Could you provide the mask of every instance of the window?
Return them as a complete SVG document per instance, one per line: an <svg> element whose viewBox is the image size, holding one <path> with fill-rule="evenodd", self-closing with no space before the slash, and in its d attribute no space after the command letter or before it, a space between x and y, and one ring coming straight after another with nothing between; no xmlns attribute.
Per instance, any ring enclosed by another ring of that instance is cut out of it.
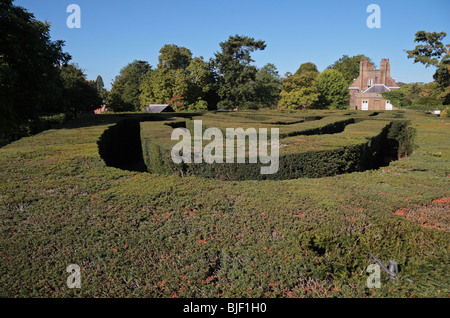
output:
<svg viewBox="0 0 450 318"><path fill-rule="evenodd" d="M368 84L369 87L372 86L372 79L369 79L369 86Z"/></svg>

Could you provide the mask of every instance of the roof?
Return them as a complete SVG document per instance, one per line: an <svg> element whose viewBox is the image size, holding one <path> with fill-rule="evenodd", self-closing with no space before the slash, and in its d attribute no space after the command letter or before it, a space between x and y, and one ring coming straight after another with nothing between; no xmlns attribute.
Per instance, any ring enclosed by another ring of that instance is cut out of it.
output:
<svg viewBox="0 0 450 318"><path fill-rule="evenodd" d="M386 85L382 84L375 84L373 85L363 92L364 93L380 93L388 91L390 91L390 90Z"/></svg>
<svg viewBox="0 0 450 318"><path fill-rule="evenodd" d="M149 105L144 111L144 112L151 113L170 112L173 112L174 110L167 104L151 104L153 105Z"/></svg>
<svg viewBox="0 0 450 318"><path fill-rule="evenodd" d="M390 77L389 77L387 78L386 79L386 85L390 88L394 87L399 88L401 87L399 86L398 85L395 81L395 80Z"/></svg>

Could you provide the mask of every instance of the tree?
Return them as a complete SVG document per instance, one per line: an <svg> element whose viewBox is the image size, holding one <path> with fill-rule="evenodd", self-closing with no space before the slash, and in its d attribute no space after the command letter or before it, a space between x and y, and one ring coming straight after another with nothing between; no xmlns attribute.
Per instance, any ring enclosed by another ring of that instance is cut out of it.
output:
<svg viewBox="0 0 450 318"><path fill-rule="evenodd" d="M331 65L327 67L327 70L333 69L341 72L349 86L359 75L360 67L360 62L362 58L366 58L368 63L374 65L373 61L368 57L362 54L350 57L348 55L344 55L337 61L336 61Z"/></svg>
<svg viewBox="0 0 450 318"><path fill-rule="evenodd" d="M59 71L59 65L67 63L71 58L69 54L63 52L64 41L50 41L50 24L36 20L33 14L28 12L24 8L12 5L12 0L2 0L0 4L0 110L0 132L4 135L4 139L14 139L21 135L20 128L42 113L56 112L60 111L62 92L62 86Z"/></svg>
<svg viewBox="0 0 450 318"><path fill-rule="evenodd" d="M177 111L203 110L207 104L214 86L214 78L211 72L211 68L210 64L204 61L202 57L192 57L192 53L189 49L175 45L165 45L160 51L159 62L156 70L148 74L143 80L141 86L141 92L140 100L143 107L150 104L168 103Z"/></svg>
<svg viewBox="0 0 450 318"><path fill-rule="evenodd" d="M194 57L187 69L189 81L189 94L188 98L191 109L200 110L214 109L218 101L216 79L213 70L212 62L207 62L203 60L203 57Z"/></svg>
<svg viewBox="0 0 450 318"><path fill-rule="evenodd" d="M160 54L158 58L159 62L156 70L147 74L143 79L140 88L141 90L140 101L142 108L150 104L159 104L168 103L176 110L183 110L185 102L184 96L187 92L188 88L186 67L188 67L192 59L192 54L190 50L186 48L171 44L166 44L159 50Z"/></svg>
<svg viewBox="0 0 450 318"><path fill-rule="evenodd" d="M416 104L425 85L424 83L410 83L401 87L398 91L402 92L404 97L404 104L402 105L409 105Z"/></svg>
<svg viewBox="0 0 450 318"><path fill-rule="evenodd" d="M324 108L347 109L349 100L350 97L349 92L348 85L343 75L339 71L335 70L326 70L318 75L317 79L319 94L320 92L319 103L320 107Z"/></svg>
<svg viewBox="0 0 450 318"><path fill-rule="evenodd" d="M262 68L257 71L255 79L256 84L255 89L256 99L259 105L266 107L271 107L277 105L280 98L280 94L283 87L282 82L275 65L269 63Z"/></svg>
<svg viewBox="0 0 450 318"><path fill-rule="evenodd" d="M189 102L187 101L189 92L188 74L187 69L192 60L192 54L189 49L172 44L166 44L160 49L159 62L157 66L157 70L148 76L144 78L141 87L142 92L141 97L141 105L144 107L149 104L160 103L167 103L173 107L176 111L183 111Z"/></svg>
<svg viewBox="0 0 450 318"><path fill-rule="evenodd" d="M424 64L426 68L430 66L436 67L436 71L433 77L438 84L441 91L440 97L442 98L445 105L450 104L450 45L445 46L442 42L443 38L447 35L445 32L432 32L418 31L415 35L414 43L425 43L417 45L413 50L407 50L408 58L414 59L414 63L420 63Z"/></svg>
<svg viewBox="0 0 450 318"><path fill-rule="evenodd" d="M107 97L107 91L104 87L104 83L102 77L99 75L98 74L96 81L95 81L98 94L102 99L106 99Z"/></svg>
<svg viewBox="0 0 450 318"><path fill-rule="evenodd" d="M99 91L100 94L101 90L102 89L104 88L104 83L102 77L99 75L98 75L95 82L96 82L96 86L98 91Z"/></svg>
<svg viewBox="0 0 450 318"><path fill-rule="evenodd" d="M157 67L165 69L172 70L186 69L192 61L192 53L189 49L172 44L166 44L159 50L160 54L158 59L159 61Z"/></svg>
<svg viewBox="0 0 450 318"><path fill-rule="evenodd" d="M318 88L317 77L317 73L312 71L306 71L300 74L295 74L283 79L283 85L284 89L281 93L281 98L278 105L279 109L286 109L291 110L309 108L316 106L320 95Z"/></svg>
<svg viewBox="0 0 450 318"><path fill-rule="evenodd" d="M389 100L392 105L398 108L400 108L411 104L406 101L405 94L401 89L397 89L395 90L388 91L382 93L382 97L387 100Z"/></svg>
<svg viewBox="0 0 450 318"><path fill-rule="evenodd" d="M444 101L441 97L442 90L439 89L439 84L435 82L432 82L427 84L421 83L412 83L403 85L400 89L382 93L383 98L389 100L396 107L404 107L408 108L410 106L420 106L426 109L433 109L437 106L441 106Z"/></svg>
<svg viewBox="0 0 450 318"><path fill-rule="evenodd" d="M445 117L450 117L450 106L447 106L441 113L440 117L447 118Z"/></svg>
<svg viewBox="0 0 450 318"><path fill-rule="evenodd" d="M303 63L295 73L297 75L299 75L303 73L304 72L312 72L319 73L319 72L316 65L315 64L311 62L306 62L308 63Z"/></svg>
<svg viewBox="0 0 450 318"><path fill-rule="evenodd" d="M140 86L147 73L152 72L151 67L147 61L134 60L133 62L122 68L119 75L115 79L107 99L107 103L108 107L117 112L128 111L141 111L140 98L141 91Z"/></svg>
<svg viewBox="0 0 450 318"><path fill-rule="evenodd" d="M266 46L265 42L261 40L256 40L250 37L236 35L230 36L227 41L220 43L221 51L215 53L214 65L217 71L218 77L218 93L220 100L218 107L231 109L238 106L242 108L253 108L257 100L255 90L255 83L257 70L255 66L250 64L255 61L251 57L251 53L257 50L264 50Z"/></svg>
<svg viewBox="0 0 450 318"><path fill-rule="evenodd" d="M68 112L72 112L76 115L79 111L88 111L96 109L101 105L102 101L101 97L98 95L97 86L93 83L86 81L86 76L78 66L74 64L61 67L61 76L63 84L63 99L64 111Z"/></svg>
<svg viewBox="0 0 450 318"><path fill-rule="evenodd" d="M415 35L415 43L419 43L424 42L425 44L416 45L415 49L406 51L408 54L408 58L414 59L414 63L421 63L425 65L425 67L434 66L438 68L443 55L448 54L447 50L444 45L441 41L447 34L444 32L436 33L438 32L432 32L418 31Z"/></svg>
<svg viewBox="0 0 450 318"><path fill-rule="evenodd" d="M140 98L140 103L143 108L145 105L154 104L160 104L167 103L174 97L174 93L173 88L175 85L175 78L176 74L171 74L163 69L158 68L153 71L148 73L143 79L140 87L141 91Z"/></svg>

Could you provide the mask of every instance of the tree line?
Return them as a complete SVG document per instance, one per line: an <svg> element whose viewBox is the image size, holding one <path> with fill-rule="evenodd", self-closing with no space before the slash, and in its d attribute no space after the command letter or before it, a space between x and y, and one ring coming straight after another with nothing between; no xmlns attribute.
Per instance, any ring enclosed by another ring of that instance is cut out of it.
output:
<svg viewBox="0 0 450 318"><path fill-rule="evenodd" d="M393 105L397 107L424 109L444 108L445 105L450 105L450 45L444 45L442 41L447 35L445 32L434 32L418 31L415 35L414 43L420 43L414 49L406 51L409 59L413 59L414 63L419 63L425 65L425 67L435 67L435 72L433 76L434 81L429 83L413 83L402 85L401 89L388 92L382 94L384 98L390 100ZM450 112L450 107L446 108L445 117Z"/></svg>
<svg viewBox="0 0 450 318"><path fill-rule="evenodd" d="M151 104L169 104L177 111L197 111L223 109L257 109L263 107L273 107L290 110L310 108L323 109L347 109L350 97L348 87L359 74L360 60L365 57L369 64L375 65L370 58L362 54L351 56L345 55L326 68L323 72L319 72L315 64L311 62L303 63L294 74L288 72L282 78L273 64L268 64L261 68L254 67L251 53L266 48L266 42L246 36L235 35L220 44L220 49L208 62L202 57L194 57L189 49L175 45L165 45L159 52L158 64L155 69L147 61L134 61L123 68L115 79L107 101L109 108L115 111L141 111ZM399 83L402 89L382 94L388 99L397 107L420 105L424 107L434 107L450 104L449 74L450 62L449 51L441 41L446 35L445 31L440 33L420 31L416 33L415 42L424 42L414 49L406 51L409 58L414 59L414 63L423 63L427 67L431 66L436 67L435 81L427 84L421 83Z"/></svg>
<svg viewBox="0 0 450 318"><path fill-rule="evenodd" d="M69 64L71 58L70 54L63 52L64 41L52 41L50 37L50 24L35 19L34 15L22 7L13 5L11 0L2 0L0 6L0 146L11 141L36 132L44 115L63 113L71 113L74 117L80 111L98 108L102 101L95 83L86 81L86 75L77 65Z"/></svg>
<svg viewBox="0 0 450 318"><path fill-rule="evenodd" d="M322 108L346 108L349 101L348 87L352 80L358 76L360 59L367 56L361 55L350 57L345 55L321 73L317 69L316 65L310 62L304 63L294 74L288 73L281 77L274 64L269 63L260 68L253 65L252 52L265 49L266 45L264 41L241 35L233 35L220 44L220 51L207 61L202 57L194 57L190 49L173 44L167 44L160 48L157 67L152 67L147 61L135 60L124 67L114 81L106 99L108 108L116 112L127 111L141 111L151 104L168 104L178 111L199 111L221 109L256 109L264 107L276 107L284 109Z"/></svg>
<svg viewBox="0 0 450 318"><path fill-rule="evenodd" d="M124 67L113 81L111 91L106 91L101 75L94 81L86 81L86 75L78 65L70 63L71 55L63 51L64 41L51 41L49 23L36 20L33 14L21 7L13 5L11 0L3 0L0 5L0 145L30 134L45 115L62 113L74 116L83 111L92 111L105 102L110 110L117 112L130 111L142 111L150 104L169 104L177 111L200 111L222 109L255 109L267 107L291 110L308 108L329 109L346 109L349 101L349 86L359 74L359 61L365 57L370 64L375 64L366 55L343 56L320 73L313 62L302 63L296 72L280 75L274 64L270 63L260 68L253 65L252 53L267 48L264 41L241 35L231 36L220 44L220 50L207 60L200 56L196 58L189 49L173 44L165 44L159 52L158 63L154 68L146 61L135 60ZM406 51L409 58L428 67L436 67L434 82L428 84L416 83L405 85L399 90L385 93L385 97L398 107L420 104L435 105L446 105L450 103L450 60L449 49L441 42L447 33L418 31L414 42L422 43L412 50Z"/></svg>

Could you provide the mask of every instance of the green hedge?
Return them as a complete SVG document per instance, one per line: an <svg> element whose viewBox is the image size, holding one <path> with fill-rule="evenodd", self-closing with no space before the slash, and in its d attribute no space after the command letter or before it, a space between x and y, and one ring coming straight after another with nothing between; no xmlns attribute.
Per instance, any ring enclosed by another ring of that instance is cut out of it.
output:
<svg viewBox="0 0 450 318"><path fill-rule="evenodd" d="M422 111L431 110L441 110L445 109L446 105L443 105L438 104L434 105L409 105L400 107L403 109L418 110L424 110Z"/></svg>
<svg viewBox="0 0 450 318"><path fill-rule="evenodd" d="M410 156L381 169L317 179L300 178L295 180L223 182L215 179L168 176L146 173L136 173L108 167L99 156L96 142L101 135L119 121L128 118L105 115L79 118L63 125L64 129L53 130L20 140L0 149L0 273L0 297L69 298L77 297L231 298L333 297L337 298L448 297L450 272L448 268L449 243L448 220L443 217L448 209L448 176L450 172L450 120L405 110L405 117L417 130L417 150ZM282 140L283 144L305 141L308 147L320 143L320 150L332 149L337 142L349 146L357 139L361 141L374 132L381 113L370 120L347 126L344 132L332 135L297 136ZM387 273L381 272L381 288L368 289L366 283L370 252L383 261L396 260L400 270L400 280L388 283ZM69 289L66 285L68 264L81 265L82 289ZM141 123L141 130L151 133L153 123ZM299 148L283 149L286 154L299 150L301 145L291 145Z"/></svg>
<svg viewBox="0 0 450 318"><path fill-rule="evenodd" d="M140 134L140 123L144 121L149 122L167 120L170 116L159 114L147 114L143 115L137 114L124 114L120 115L112 115L118 117L118 123L115 124L106 129L97 142L99 153L107 165L119 168L123 168L135 163L143 162L143 158Z"/></svg>
<svg viewBox="0 0 450 318"><path fill-rule="evenodd" d="M193 135L194 125L194 120L202 120L202 128L203 133L208 127L215 127L220 129L224 133L226 132L226 128L243 128L244 130L248 128L268 128L268 133L270 133L270 128L279 128L279 138L285 138L290 136L305 135L311 135L332 134L342 132L346 126L361 120L361 119L338 117L319 117L315 116L311 117L306 117L289 122L290 121L262 122L247 122L249 121L240 122L238 118L236 118L232 121L224 120L223 116L218 116L218 118L201 116L203 117L188 119L186 121L186 127Z"/></svg>
<svg viewBox="0 0 450 318"><path fill-rule="evenodd" d="M170 139L173 127L185 127L189 129L193 138L193 121L181 119L172 123L157 122L153 123L141 123L141 137L144 160L150 172L161 174L193 175L224 180L250 180L273 179L278 180L305 177L322 177L377 168L412 151L412 142L413 132L408 126L408 122L395 120L390 121L382 120L356 120L352 118L341 121L331 117L326 119L327 124L313 128L309 127L303 130L284 132L285 136L291 134L298 137L287 137L280 140L279 170L276 174L264 175L260 173L261 164L239 163L206 163L174 164L171 158L171 149L177 142ZM313 135L303 137L302 146L295 145L300 135ZM204 130L209 126L202 125ZM337 130L343 132L333 133ZM333 135L320 135L329 133ZM358 123L348 125L357 121Z"/></svg>
<svg viewBox="0 0 450 318"><path fill-rule="evenodd" d="M69 113L58 113L60 114L45 115L41 116L31 119L27 122L13 128L14 127L0 127L0 147L1 147L15 140L37 134L43 131L51 129L57 128L69 120L74 119L73 114Z"/></svg>

